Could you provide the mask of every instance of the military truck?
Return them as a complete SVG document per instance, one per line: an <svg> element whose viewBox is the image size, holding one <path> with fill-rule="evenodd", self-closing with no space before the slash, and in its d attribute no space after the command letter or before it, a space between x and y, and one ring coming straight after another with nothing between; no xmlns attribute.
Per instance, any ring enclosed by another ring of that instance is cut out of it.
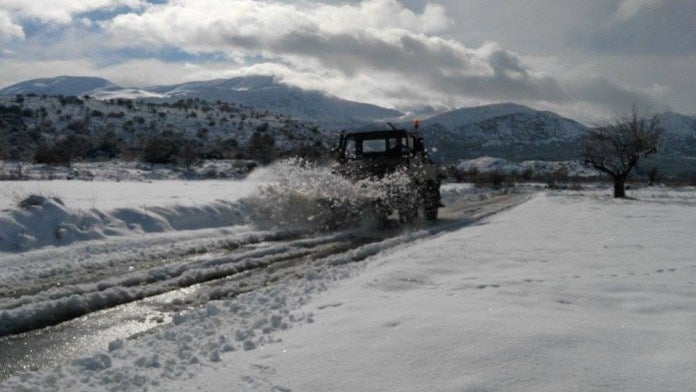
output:
<svg viewBox="0 0 696 392"><path fill-rule="evenodd" d="M407 185L387 189L386 196L373 202L380 214L386 217L397 211L401 222L411 222L419 218L429 221L437 220L438 208L442 206L440 196L440 180L438 168L427 155L422 136L416 132L394 128L387 130L381 130L362 132L340 133L338 146L335 151L336 159L335 172L354 181L369 180L379 181L387 176L398 172L407 178Z"/></svg>

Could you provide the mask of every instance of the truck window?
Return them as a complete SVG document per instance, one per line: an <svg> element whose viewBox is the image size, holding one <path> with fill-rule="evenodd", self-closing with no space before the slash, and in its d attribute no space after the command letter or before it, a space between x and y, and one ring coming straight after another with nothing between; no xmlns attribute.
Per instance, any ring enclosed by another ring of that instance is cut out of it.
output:
<svg viewBox="0 0 696 392"><path fill-rule="evenodd" d="M385 139L369 139L363 140L362 147L362 153L377 153L386 151L386 144Z"/></svg>

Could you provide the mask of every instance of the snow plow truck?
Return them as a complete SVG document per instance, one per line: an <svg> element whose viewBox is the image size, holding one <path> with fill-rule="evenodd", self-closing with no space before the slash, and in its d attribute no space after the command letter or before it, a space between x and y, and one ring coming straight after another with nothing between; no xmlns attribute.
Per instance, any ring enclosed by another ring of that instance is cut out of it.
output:
<svg viewBox="0 0 696 392"><path fill-rule="evenodd" d="M347 133L341 132L335 154L334 172L353 181L369 181L382 182L386 189L378 199L371 200L372 208L384 222L395 211L401 222L409 223L419 219L434 221L438 219L438 208L442 206L440 195L440 179L438 167L428 156L422 136L417 132L418 122L414 122L416 131L397 129L389 123L390 129ZM390 177L398 177L401 181L388 181Z"/></svg>

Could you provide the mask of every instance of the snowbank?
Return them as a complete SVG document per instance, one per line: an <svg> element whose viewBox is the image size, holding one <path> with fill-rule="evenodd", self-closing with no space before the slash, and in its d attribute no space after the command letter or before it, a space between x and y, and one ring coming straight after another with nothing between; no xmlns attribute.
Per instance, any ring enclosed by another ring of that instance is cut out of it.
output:
<svg viewBox="0 0 696 392"><path fill-rule="evenodd" d="M226 201L219 201L200 206L142 207L126 207L103 211L92 209L87 211L68 208L60 198L30 195L23 202L30 201L22 207L0 212L0 252L23 251L48 246L65 246L77 241L104 239L110 236L122 236L143 233L163 232L177 230L189 230L238 225L245 222L246 216L243 205Z"/></svg>

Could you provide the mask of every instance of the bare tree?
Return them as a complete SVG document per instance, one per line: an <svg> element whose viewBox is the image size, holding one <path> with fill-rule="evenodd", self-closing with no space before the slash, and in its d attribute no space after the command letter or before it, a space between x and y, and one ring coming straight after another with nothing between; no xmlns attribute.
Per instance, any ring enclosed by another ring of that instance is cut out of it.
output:
<svg viewBox="0 0 696 392"><path fill-rule="evenodd" d="M617 115L612 119L592 130L586 140L584 148L584 159L586 163L591 165L596 169L611 176L614 184L614 198L625 198L625 182L630 172L642 158L656 152L659 139L664 130L662 123L658 115L640 114L634 105L631 113Z"/></svg>

